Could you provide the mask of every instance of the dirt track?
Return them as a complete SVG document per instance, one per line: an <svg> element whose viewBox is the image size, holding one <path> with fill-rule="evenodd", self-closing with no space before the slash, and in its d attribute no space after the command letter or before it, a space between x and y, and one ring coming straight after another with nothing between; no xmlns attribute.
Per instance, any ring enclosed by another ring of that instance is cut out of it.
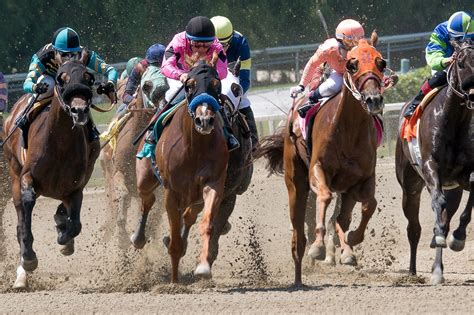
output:
<svg viewBox="0 0 474 315"><path fill-rule="evenodd" d="M10 202L5 210L3 227L6 238L6 257L0 257L0 312L118 312L207 313L234 312L297 313L312 312L370 312L406 313L416 311L435 313L457 312L468 313L474 308L474 223L468 227L468 239L465 250L458 254L446 249L444 257L446 285L435 287L430 285L430 271L434 256L434 250L429 249L433 219L427 192L423 193L421 219L423 231L419 248L418 263L419 279L406 279L409 255L406 234L406 221L401 210L401 193L394 174L393 159L379 159L377 171L378 186L377 191L378 209L371 220L363 244L355 248L360 265L356 267L335 266L331 267L319 263L313 264L306 258L303 280L307 286L304 290L295 291L290 288L293 278L293 263L290 250L290 225L288 216L286 188L281 177L267 178L261 163L257 164L253 182L245 195L238 198L238 204L231 217L232 231L222 238L219 257L213 268L213 281L195 281L192 276L199 248L197 228L193 229L187 255L181 260L181 285L169 285L170 262L160 238L167 232L167 219L156 211L154 220L161 223L142 252L129 248L121 253L113 236L109 241L103 239L104 231L113 232L113 225L105 226L107 200L101 189L91 189L85 198L82 214L83 231L76 241L76 253L68 258L62 256L56 243L53 216L58 202L43 198L37 201L33 219L34 246L39 260L39 267L30 277L30 292L20 293L11 290L18 261L18 245L16 241L16 214ZM130 212L128 233L135 227L137 207L135 202ZM359 206L354 211L355 223L358 223ZM452 221L455 228L458 224L459 212Z"/></svg>

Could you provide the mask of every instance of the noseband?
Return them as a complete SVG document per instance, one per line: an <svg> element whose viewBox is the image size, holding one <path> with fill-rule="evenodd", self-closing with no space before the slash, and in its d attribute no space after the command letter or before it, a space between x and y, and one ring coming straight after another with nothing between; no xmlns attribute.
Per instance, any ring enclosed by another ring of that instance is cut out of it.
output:
<svg viewBox="0 0 474 315"><path fill-rule="evenodd" d="M56 94L59 101L60 106L68 115L71 119L73 116L72 112L71 108L72 109L71 105L66 103L63 98L61 93L57 85L55 85L55 94ZM91 107L92 103L92 99L89 99L87 102L87 106L90 107Z"/></svg>
<svg viewBox="0 0 474 315"><path fill-rule="evenodd" d="M462 81L460 77L459 72L455 67L458 63L459 53L467 49L474 49L474 45L467 45L461 48L457 53L455 60L449 65L447 72L447 80L449 88L459 97L466 101L460 105L464 105L470 110L474 109L474 103L469 99L469 95L462 87ZM456 74L457 84L457 88L452 85L451 81L453 77L453 70Z"/></svg>
<svg viewBox="0 0 474 315"><path fill-rule="evenodd" d="M343 82L346 87L352 94L355 99L360 102L364 110L368 113L370 113L368 107L365 97L360 91L368 80L375 80L381 87L381 79L375 74L371 72L367 72L356 78L355 77L356 82L361 79L358 85L355 84L352 76L348 73L347 80L345 75L343 78Z"/></svg>

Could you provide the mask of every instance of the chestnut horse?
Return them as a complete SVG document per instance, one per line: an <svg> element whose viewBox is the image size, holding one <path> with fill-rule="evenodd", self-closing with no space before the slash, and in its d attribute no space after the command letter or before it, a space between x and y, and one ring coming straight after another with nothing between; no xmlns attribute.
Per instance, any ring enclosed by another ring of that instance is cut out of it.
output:
<svg viewBox="0 0 474 315"><path fill-rule="evenodd" d="M89 73L82 61L69 61L58 68L53 97L49 108L43 110L31 124L28 137L28 150L25 152L21 145L21 132L15 132L5 144L4 149L5 156L9 163L12 186L13 201L18 214L17 236L20 247L20 266L18 267L15 287L24 289L27 285L26 273L37 269L38 261L33 247L32 220L32 212L37 198L41 195L62 201L54 217L57 224L58 244L62 245L61 254L70 255L74 252L74 239L81 231L80 213L83 196L83 190L91 175L100 149L99 141L90 141L91 137L84 126L88 123L92 96L93 75ZM24 95L16 103L10 116L5 123L4 130L6 134L14 127L14 120L20 116L32 95Z"/></svg>
<svg viewBox="0 0 474 315"><path fill-rule="evenodd" d="M103 227L105 231L103 239L108 240L114 232L114 225L117 232L116 236L121 249L129 248L130 242L126 228L127 217L132 198L138 198L136 178L135 170L136 166L136 157L137 149L140 150L143 143L137 148L132 145L135 136L146 127L154 112L153 108L144 108L141 88L139 88L136 100L129 118L121 129L117 132L115 148L112 148L111 143L103 148L99 157L106 181L106 192L110 207L107 220ZM118 84L118 91L117 93L120 100L124 92L127 80L121 80ZM164 93L159 93L156 98L150 97L157 106ZM144 87L148 86L145 82Z"/></svg>
<svg viewBox="0 0 474 315"><path fill-rule="evenodd" d="M436 247L436 256L433 264L431 280L433 284L444 283L442 256L442 249L448 245L453 251L460 251L464 248L466 236L466 228L471 219L471 214L473 205L474 177L474 137L471 124L472 112L474 105L474 41L468 41L461 44L453 42L456 58L447 71L448 87L443 88L432 100L430 104L424 110L419 121L418 140L420 152L420 160L416 161L411 157L407 141L398 137L396 151L396 174L403 191L403 197L402 206L405 216L408 220L407 232L410 246L410 262L409 273L416 276L416 260L417 248L421 234L421 227L419 221L420 197L423 187L427 187L431 195L431 205L435 215L434 233L431 244L432 249ZM446 243L446 238L450 229L450 221L460 205L463 190L470 191L468 201L460 219L459 227L452 233ZM406 104L400 113L404 113ZM419 166L419 172L415 169Z"/></svg>
<svg viewBox="0 0 474 315"><path fill-rule="evenodd" d="M211 276L211 266L209 259L211 236L215 233L213 223L224 195L224 186L229 156L221 121L217 118L219 105L217 100L221 87L216 70L202 61L189 71L189 77L185 84L187 105L178 109L171 121L164 129L156 147L157 166L161 175L164 188L164 202L170 225L170 239L168 247L168 251L171 257L172 267L171 282L178 283L178 269L180 258L185 254L187 233L196 220L198 212L204 209L204 213L200 226L200 232L202 239L202 247L200 262L195 271L195 275L206 277ZM152 172L140 161L137 165L137 182L139 194L142 200L142 215L136 232L132 237L132 241L135 247L142 248L145 242L144 233L144 227L149 210L153 204L155 199L153 192L159 183Z"/></svg>
<svg viewBox="0 0 474 315"><path fill-rule="evenodd" d="M341 263L354 264L355 260L352 247L362 242L367 224L376 207L375 192L375 174L377 138L373 115L380 113L383 108L383 98L381 94L382 72L386 65L379 52L365 40L360 40L358 46L348 53L347 70L344 75L344 86L339 94L324 104L315 118L311 133L311 155L308 159L305 141L295 128L291 128L298 114L295 107L290 111L289 122L285 132L264 138L257 156L266 156L269 162L270 171L276 173L284 171L285 181L289 196L290 218L293 226L292 253L295 265L295 286L302 286L301 271L306 242L304 231L306 205L309 189L316 193L316 204L319 211L315 233L317 238L310 248L309 255L324 258L318 254L324 252L325 220L326 211L332 198L333 192L341 192L341 209L336 221L336 229L341 246ZM362 203L362 218L358 228L354 231L348 231L351 220L352 210L357 201ZM378 36L373 32L371 42L375 44Z"/></svg>

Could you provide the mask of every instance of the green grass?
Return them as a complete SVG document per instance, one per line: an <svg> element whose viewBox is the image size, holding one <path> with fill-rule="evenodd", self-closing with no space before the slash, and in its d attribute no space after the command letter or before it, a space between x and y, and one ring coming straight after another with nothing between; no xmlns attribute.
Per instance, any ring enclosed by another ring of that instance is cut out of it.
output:
<svg viewBox="0 0 474 315"><path fill-rule="evenodd" d="M110 112L102 113L92 109L92 113L93 119L96 125L108 125L111 120L115 116L116 108L114 107ZM110 105L110 103L102 103L100 104L96 104L98 107L103 108L108 108Z"/></svg>

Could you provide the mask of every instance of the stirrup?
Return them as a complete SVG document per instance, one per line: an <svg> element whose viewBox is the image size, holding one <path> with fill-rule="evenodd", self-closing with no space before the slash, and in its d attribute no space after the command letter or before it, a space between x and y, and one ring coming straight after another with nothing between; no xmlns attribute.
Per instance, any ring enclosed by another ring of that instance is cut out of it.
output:
<svg viewBox="0 0 474 315"><path fill-rule="evenodd" d="M306 114L306 113L315 105L311 103L307 103L302 106L297 110L301 118L305 118Z"/></svg>

